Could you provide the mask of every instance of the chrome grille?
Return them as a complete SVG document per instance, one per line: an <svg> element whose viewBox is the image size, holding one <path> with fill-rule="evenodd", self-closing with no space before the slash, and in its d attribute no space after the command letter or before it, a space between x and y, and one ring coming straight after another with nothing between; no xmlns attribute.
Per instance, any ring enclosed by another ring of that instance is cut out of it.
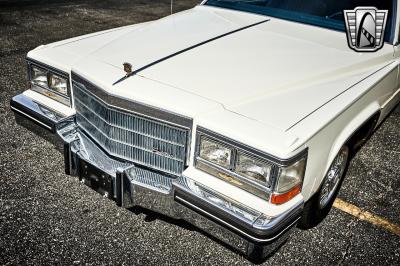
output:
<svg viewBox="0 0 400 266"><path fill-rule="evenodd" d="M93 85L83 80L73 80L73 90L77 124L82 129L91 137L107 152L111 155L141 165L167 173L175 175L179 175L183 172L186 162L189 133L189 129L173 125L146 117L139 114L124 111L110 105L104 101L99 97L92 93L93 89ZM99 92L104 94L104 90ZM91 86L89 91L88 86Z"/></svg>

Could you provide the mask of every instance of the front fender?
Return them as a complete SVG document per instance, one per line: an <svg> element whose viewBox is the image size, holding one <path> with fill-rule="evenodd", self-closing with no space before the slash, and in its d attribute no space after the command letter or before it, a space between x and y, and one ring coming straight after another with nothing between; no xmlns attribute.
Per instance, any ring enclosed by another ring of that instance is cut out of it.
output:
<svg viewBox="0 0 400 266"><path fill-rule="evenodd" d="M370 119L378 113L380 112L380 106L378 102L373 102L367 106L360 112L355 116L349 122L338 135L336 139L334 140L333 144L329 153L328 160L327 159L328 164L325 167L324 173L326 173L337 154L342 146L347 143L350 139L355 133L361 127Z"/></svg>

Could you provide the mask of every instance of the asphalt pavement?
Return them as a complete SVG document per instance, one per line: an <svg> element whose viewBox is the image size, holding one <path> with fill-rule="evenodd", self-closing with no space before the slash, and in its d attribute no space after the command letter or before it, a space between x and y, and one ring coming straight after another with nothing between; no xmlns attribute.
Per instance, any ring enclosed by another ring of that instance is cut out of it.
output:
<svg viewBox="0 0 400 266"><path fill-rule="evenodd" d="M16 125L9 104L10 98L25 89L27 85L25 56L28 51L39 45L105 29L152 20L168 15L170 11L170 1L130 1L126 0L66 1L0 0L0 265L50 264L105 265L111 264L190 265L206 264L221 265L248 265L252 263L225 246L214 241L192 226L184 222L170 219L142 209L126 210L117 207L114 202L105 199L87 187L80 184L76 178L64 175L63 156L55 150L52 145L23 128ZM285 245L263 264L268 265L293 264L400 265L400 236L334 208L326 220L313 229L305 231L297 229ZM339 197L345 201L395 223L400 224L400 111L398 107L375 133L353 160ZM174 0L176 11L192 7L199 1Z"/></svg>

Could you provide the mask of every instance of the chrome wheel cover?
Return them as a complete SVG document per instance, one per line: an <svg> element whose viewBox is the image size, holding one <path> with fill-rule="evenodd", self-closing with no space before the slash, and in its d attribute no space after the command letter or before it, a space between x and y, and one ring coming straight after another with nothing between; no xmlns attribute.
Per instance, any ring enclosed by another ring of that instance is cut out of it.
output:
<svg viewBox="0 0 400 266"><path fill-rule="evenodd" d="M349 150L346 146L342 147L332 163L326 175L322 185L321 190L319 197L319 204L321 209L327 206L327 205L333 198L345 171L348 159L349 154Z"/></svg>

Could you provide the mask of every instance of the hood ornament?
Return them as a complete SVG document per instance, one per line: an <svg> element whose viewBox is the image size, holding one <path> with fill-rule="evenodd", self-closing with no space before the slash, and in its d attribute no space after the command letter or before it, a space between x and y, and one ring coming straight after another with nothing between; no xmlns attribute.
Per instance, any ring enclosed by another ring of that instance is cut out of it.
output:
<svg viewBox="0 0 400 266"><path fill-rule="evenodd" d="M126 72L126 76L129 76L132 72L132 65L129 63L125 62L124 64L123 62L124 71Z"/></svg>

